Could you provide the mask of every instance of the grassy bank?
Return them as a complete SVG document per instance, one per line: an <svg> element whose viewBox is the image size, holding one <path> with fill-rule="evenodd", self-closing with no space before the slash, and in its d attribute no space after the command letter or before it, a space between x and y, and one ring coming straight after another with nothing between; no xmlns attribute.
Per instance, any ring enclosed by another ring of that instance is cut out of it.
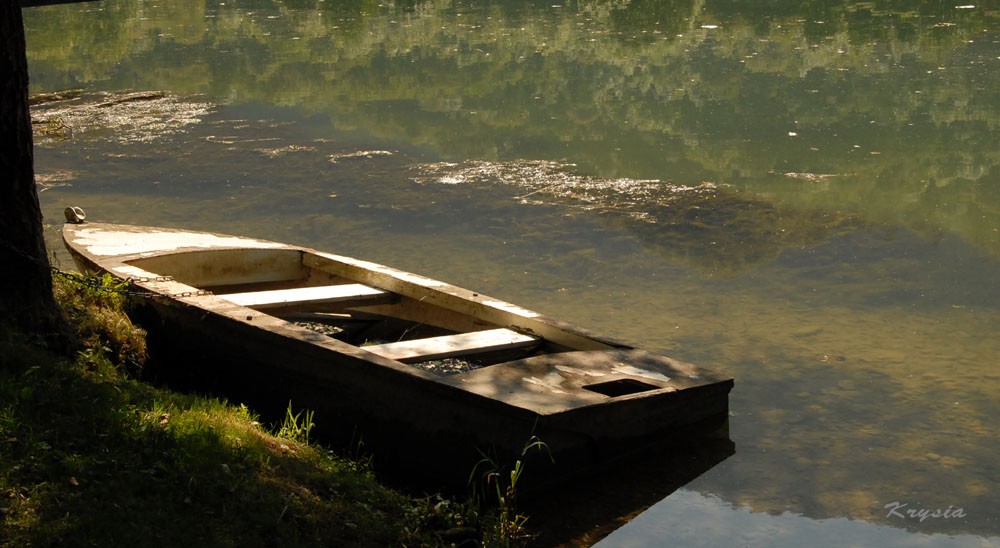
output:
<svg viewBox="0 0 1000 548"><path fill-rule="evenodd" d="M341 458L309 442L305 415L291 413L283 425L261 425L250 409L222 401L171 392L135 380L145 357L144 334L122 314L122 294L102 288L56 280L56 294L76 335L70 351L49 350L8 324L0 334L0 546L384 546L510 545L521 531L500 539L496 515L481 518L477 504L452 502L438 497L414 498L381 486L365 464Z"/></svg>

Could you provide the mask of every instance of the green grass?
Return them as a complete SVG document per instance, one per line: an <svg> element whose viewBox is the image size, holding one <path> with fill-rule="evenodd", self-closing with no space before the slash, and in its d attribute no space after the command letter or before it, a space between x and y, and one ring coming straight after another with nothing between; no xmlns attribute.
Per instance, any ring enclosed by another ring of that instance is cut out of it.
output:
<svg viewBox="0 0 1000 548"><path fill-rule="evenodd" d="M285 424L274 433L263 427L247 407L156 388L134 379L145 357L144 335L121 313L122 298L108 279L86 288L57 279L56 294L76 335L71 352L47 350L9 324L0 328L0 546L395 546L449 545L457 538L484 538L475 504L451 502L440 497L413 498L383 487L364 464L345 459L308 442L311 414L289 410Z"/></svg>
<svg viewBox="0 0 1000 548"><path fill-rule="evenodd" d="M529 517L518 512L516 502L519 483L526 469L526 459L532 450L547 454L551 460L547 445L534 435L524 445L520 457L516 459L512 467L508 469L498 463L494 457L484 454L470 476L470 485L477 487L476 476L479 475L484 489L479 495L484 503L488 504L495 509L492 514L485 516L484 541L486 545L509 548L526 544L533 538L526 526Z"/></svg>

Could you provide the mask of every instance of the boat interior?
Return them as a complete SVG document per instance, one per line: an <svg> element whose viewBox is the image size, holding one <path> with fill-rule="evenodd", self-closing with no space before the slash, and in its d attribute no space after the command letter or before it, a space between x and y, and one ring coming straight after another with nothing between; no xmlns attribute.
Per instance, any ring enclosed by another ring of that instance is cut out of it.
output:
<svg viewBox="0 0 1000 548"><path fill-rule="evenodd" d="M568 333L562 344L537 332L541 322L496 306L494 301L469 291L415 275L352 259L291 248L287 249L222 249L200 250L128 260L127 264L160 277L165 277L228 301L281 319L393 360L413 364L429 372L446 375L537 355L574 350L613 348L605 343ZM574 338L587 341L587 349L567 343ZM544 329L555 329L546 323Z"/></svg>

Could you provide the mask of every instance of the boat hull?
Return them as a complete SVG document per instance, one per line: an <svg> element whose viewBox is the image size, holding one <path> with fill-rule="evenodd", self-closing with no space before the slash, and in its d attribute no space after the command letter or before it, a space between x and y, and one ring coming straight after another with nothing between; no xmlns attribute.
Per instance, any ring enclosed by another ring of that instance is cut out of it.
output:
<svg viewBox="0 0 1000 548"><path fill-rule="evenodd" d="M148 330L155 357L149 371L156 378L250 403L266 414L280 414L288 407L313 410L318 432L337 445L359 447L393 466L459 468L486 453L505 459L519 454L529 439L541 439L562 468L601 463L644 443L701 434L726 422L732 379L694 365L645 352L481 294L380 265L272 242L183 231L114 225L67 225L63 238L81 269L133 280L135 320ZM452 376L432 373L344 341L307 330L288 319L307 306L288 297L290 279L298 282L291 291L319 293L332 282L339 291L351 283L374 289L358 302L308 301L312 306L346 322L379 321L408 322L408 331L417 327L480 333L509 330L538 342L526 351L512 344L491 355L512 357ZM286 301L263 304L266 299L280 293Z"/></svg>

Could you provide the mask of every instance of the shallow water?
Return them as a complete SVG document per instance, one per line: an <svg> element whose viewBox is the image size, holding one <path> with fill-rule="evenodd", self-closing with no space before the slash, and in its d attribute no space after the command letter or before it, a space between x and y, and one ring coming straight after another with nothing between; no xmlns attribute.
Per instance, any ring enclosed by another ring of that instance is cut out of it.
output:
<svg viewBox="0 0 1000 548"><path fill-rule="evenodd" d="M382 262L472 288L735 377L729 428L736 452L651 507L603 541L608 546L798 545L828 536L849 545L1000 545L996 420L1000 415L1000 155L995 142L1000 118L1000 19L991 7L920 6L909 11L860 3L743 12L697 2L581 2L558 6L453 2L297 4L263 0L178 6L139 0L105 0L100 3L26 9L32 92L80 87L93 104L98 92L165 91L165 98L130 111L87 117L36 106L35 115L51 132L36 135L36 165L45 217L55 224L66 205L82 206L93 220L204 229L292 242ZM612 495L592 504L616 504Z"/></svg>

